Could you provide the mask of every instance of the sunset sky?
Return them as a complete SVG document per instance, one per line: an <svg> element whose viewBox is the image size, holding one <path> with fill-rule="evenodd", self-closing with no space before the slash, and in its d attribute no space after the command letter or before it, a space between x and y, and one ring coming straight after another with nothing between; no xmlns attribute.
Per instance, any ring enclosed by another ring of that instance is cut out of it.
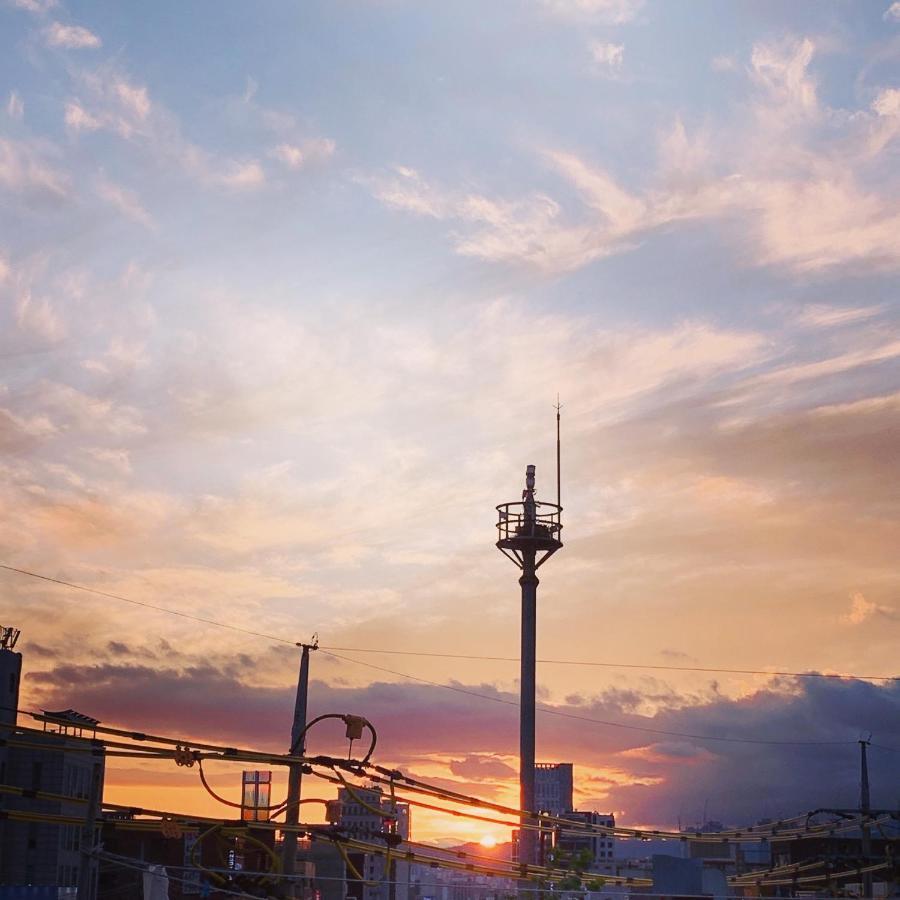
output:
<svg viewBox="0 0 900 900"><path fill-rule="evenodd" d="M554 499L554 402L562 396L564 549L540 571L538 657L555 660L895 676L900 635L900 302L900 2L582 0L236 2L0 0L0 563L298 642L317 632L324 647L517 657L519 618L517 571L494 547L495 504L519 499L526 463L537 464L538 498ZM578 806L615 813L622 824L672 825L709 816L732 824L858 800L858 738L872 731L872 803L898 803L900 683L540 664L538 703L581 719L538 713L537 759L574 762ZM299 653L291 646L0 571L0 623L21 627L26 707L75 708L107 723L286 751ZM321 650L312 659L311 712L361 713L379 728L378 761L502 802L516 799L517 711L508 703L517 700L517 663ZM217 808L183 769L118 764L109 768L107 799L209 813ZM503 831L414 813L417 838L470 839ZM326 726L310 749L347 748ZM239 767L212 780L238 796ZM836 744L728 743L705 737ZM674 733L656 734L583 720L587 718Z"/></svg>

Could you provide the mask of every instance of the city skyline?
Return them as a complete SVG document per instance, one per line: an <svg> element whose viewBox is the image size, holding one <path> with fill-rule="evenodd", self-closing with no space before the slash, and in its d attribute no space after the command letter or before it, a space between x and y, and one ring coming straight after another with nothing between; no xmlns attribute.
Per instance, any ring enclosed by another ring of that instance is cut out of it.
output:
<svg viewBox="0 0 900 900"><path fill-rule="evenodd" d="M300 641L318 631L323 649L313 655L310 711L364 714L379 728L379 761L507 803L516 798L518 666L518 645L519 599L513 568L495 551L494 505L519 499L526 464L537 465L537 499L555 499L554 408L561 395L565 548L540 575L538 659L538 698L537 730L537 760L575 763L577 807L613 813L621 824L668 825L702 811L729 824L858 800L858 737L872 731L873 802L896 804L899 682L570 665L570 661L895 677L900 620L896 473L900 444L900 165L900 6L896 3L657 3L638 0L550 0L444 5L391 1L197 5L5 0L0 18L0 563L275 637L278 643L0 570L0 623L21 628L27 707L68 708L117 724L287 750ZM105 774L109 797L212 808L181 769L115 764ZM473 827L414 813L414 828L433 838L479 840ZM457 654L471 659L365 653L340 648ZM239 787L232 774L214 774L214 785Z"/></svg>

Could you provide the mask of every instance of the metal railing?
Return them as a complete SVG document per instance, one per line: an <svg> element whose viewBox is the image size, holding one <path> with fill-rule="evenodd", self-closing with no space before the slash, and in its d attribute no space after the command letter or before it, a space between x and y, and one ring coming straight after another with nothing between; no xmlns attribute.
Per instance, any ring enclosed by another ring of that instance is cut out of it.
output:
<svg viewBox="0 0 900 900"><path fill-rule="evenodd" d="M538 501L528 502L520 501L497 505L498 519L496 527L498 531L498 542L519 538L560 541L562 528L561 519L561 507L553 503Z"/></svg>

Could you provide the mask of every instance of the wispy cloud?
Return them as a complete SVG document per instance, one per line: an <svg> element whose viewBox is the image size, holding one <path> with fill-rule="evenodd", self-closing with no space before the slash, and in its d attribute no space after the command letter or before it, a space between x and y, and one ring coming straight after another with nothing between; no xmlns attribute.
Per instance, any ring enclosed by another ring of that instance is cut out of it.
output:
<svg viewBox="0 0 900 900"><path fill-rule="evenodd" d="M889 608L868 600L862 593L857 591L851 597L850 610L841 616L841 621L850 625L859 625L876 616L895 618L897 614Z"/></svg>
<svg viewBox="0 0 900 900"><path fill-rule="evenodd" d="M797 321L804 326L819 328L826 328L869 320L883 311L882 306L843 307L821 304L809 304L804 306L797 316Z"/></svg>
<svg viewBox="0 0 900 900"><path fill-rule="evenodd" d="M131 220L148 228L153 228L154 224L152 218L143 206L137 193L113 182L102 176L97 182L97 192L100 198L113 206Z"/></svg>
<svg viewBox="0 0 900 900"><path fill-rule="evenodd" d="M541 0L544 6L554 14L567 19L582 20L589 20L613 24L622 24L632 21L643 7L643 0Z"/></svg>
<svg viewBox="0 0 900 900"><path fill-rule="evenodd" d="M548 150L542 155L562 177L576 187L587 216L567 209L551 195L534 193L518 199L501 199L435 187L417 171L397 166L393 175L368 179L375 195L390 207L463 224L463 235L453 238L458 252L492 261L519 261L552 272L568 271L609 255L633 250L649 232L683 221L740 216L756 245L753 263L805 272L854 263L876 269L900 266L900 212L884 190L884 182L871 186L870 168L892 184L896 179L882 152L900 129L896 97L889 89L878 94L872 112L857 109L851 117L822 109L809 68L815 50L812 40L804 40L755 45L751 55L750 78L753 137L741 148L716 143L707 127L691 135L679 118L659 142L659 166L648 185L636 190L624 187L614 174L570 151ZM828 118L845 130L832 152L812 146L807 124ZM602 51L613 62L619 58L616 48Z"/></svg>
<svg viewBox="0 0 900 900"><path fill-rule="evenodd" d="M26 289L19 292L16 301L15 308L16 320L19 328L49 342L55 342L61 339L66 333L65 325L48 298L37 298L33 296L30 290Z"/></svg>
<svg viewBox="0 0 900 900"><path fill-rule="evenodd" d="M241 191L259 188L266 183L265 171L259 160L252 158L234 158L211 152L184 137L180 124L168 110L151 99L148 87L135 81L107 65L96 70L80 72L79 82L83 96L68 100L65 109L65 123L72 132L109 131L127 141L144 146L152 152L161 164L177 166L177 171L207 186Z"/></svg>
<svg viewBox="0 0 900 900"><path fill-rule="evenodd" d="M47 157L53 151L49 145L0 138L0 189L37 198L58 201L69 196L70 191L69 180L65 174L47 161Z"/></svg>
<svg viewBox="0 0 900 900"><path fill-rule="evenodd" d="M624 60L624 45L598 41L593 41L590 46L590 50L595 72L608 78L615 78L620 75Z"/></svg>
<svg viewBox="0 0 900 900"><path fill-rule="evenodd" d="M44 30L44 37L48 46L70 49L98 49L102 44L101 38L86 28L78 25L68 25L58 22L54 22Z"/></svg>
<svg viewBox="0 0 900 900"><path fill-rule="evenodd" d="M334 154L336 145L333 140L322 138L306 139L297 144L284 142L277 145L270 151L270 155L285 165L289 169L299 169L307 165L327 160Z"/></svg>
<svg viewBox="0 0 900 900"><path fill-rule="evenodd" d="M25 11L38 15L44 15L51 10L58 6L58 0L10 0L12 6Z"/></svg>
<svg viewBox="0 0 900 900"><path fill-rule="evenodd" d="M10 92L6 108L9 118L21 120L24 115L24 102L19 94L14 90Z"/></svg>

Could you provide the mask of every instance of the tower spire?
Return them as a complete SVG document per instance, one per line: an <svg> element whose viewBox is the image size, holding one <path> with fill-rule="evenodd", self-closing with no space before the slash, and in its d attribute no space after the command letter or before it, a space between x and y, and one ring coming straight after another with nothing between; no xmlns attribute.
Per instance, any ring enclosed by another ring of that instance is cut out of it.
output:
<svg viewBox="0 0 900 900"><path fill-rule="evenodd" d="M555 406L556 412L556 465L557 487L557 506L561 509L561 453L560 430L560 413L561 407L559 393L557 396L557 402Z"/></svg>

